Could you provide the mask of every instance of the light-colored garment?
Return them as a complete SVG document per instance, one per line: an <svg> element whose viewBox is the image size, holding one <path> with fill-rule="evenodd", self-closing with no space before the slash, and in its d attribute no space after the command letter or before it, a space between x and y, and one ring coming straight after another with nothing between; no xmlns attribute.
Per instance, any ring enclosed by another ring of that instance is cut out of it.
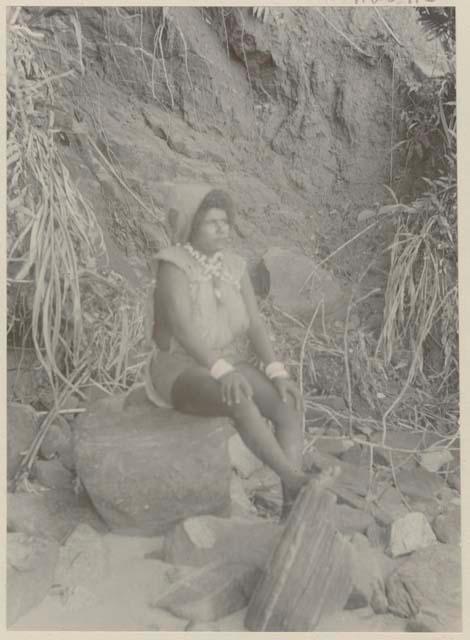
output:
<svg viewBox="0 0 470 640"><path fill-rule="evenodd" d="M246 359L248 352L248 341L246 335L249 324L249 320L245 304L240 291L240 282L246 268L245 260L232 252L223 252L223 269L231 276L228 281L222 279L217 285L217 292L212 279L204 277L203 268L188 252L183 246L172 246L159 252L156 257L157 270L162 261L170 262L180 268L187 275L190 290L192 317L197 333L208 348L214 351L218 357L223 357L233 363ZM171 407L171 390L176 379L182 372L191 367L200 366L184 349L172 335L167 350L160 350L155 346L148 358L145 380L147 393L150 400L160 406ZM171 327L165 328L171 331Z"/></svg>

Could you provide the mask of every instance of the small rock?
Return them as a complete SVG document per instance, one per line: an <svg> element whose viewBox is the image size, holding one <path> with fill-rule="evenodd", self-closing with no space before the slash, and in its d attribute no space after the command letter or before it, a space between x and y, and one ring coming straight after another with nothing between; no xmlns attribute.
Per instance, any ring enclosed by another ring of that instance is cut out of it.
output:
<svg viewBox="0 0 470 640"><path fill-rule="evenodd" d="M367 537L372 547L384 549L388 545L389 539L389 533L386 527L382 527L375 522L368 527L367 532Z"/></svg>
<svg viewBox="0 0 470 640"><path fill-rule="evenodd" d="M246 608L244 608L214 622L191 622L186 629L186 631L216 631L237 632L245 631L244 622L246 614Z"/></svg>
<svg viewBox="0 0 470 640"><path fill-rule="evenodd" d="M355 465L359 466L368 465L370 461L370 455L368 449L358 444L356 444L347 450L341 455L341 459L345 462Z"/></svg>
<svg viewBox="0 0 470 640"><path fill-rule="evenodd" d="M405 632L406 623L403 619L390 614L378 615L369 607L365 608L352 610L345 610L338 612L333 615L321 620L315 631L320 632L348 633L355 632L375 632L378 634L386 632Z"/></svg>
<svg viewBox="0 0 470 640"><path fill-rule="evenodd" d="M250 514L256 515L256 509L249 499L245 491L242 481L236 472L234 471L231 478L230 493L232 504L232 516L246 516Z"/></svg>
<svg viewBox="0 0 470 640"><path fill-rule="evenodd" d="M196 518L192 518L175 526L165 537L163 552L163 559L169 563L194 566L200 566L210 563L223 561L238 564L246 564L263 568L273 548L281 536L283 528L279 525L265 521L256 521L238 518L225 519L212 516L201 516Z"/></svg>
<svg viewBox="0 0 470 640"><path fill-rule="evenodd" d="M35 475L38 482L43 486L54 489L73 489L73 485L74 475L57 459L53 459L51 460L37 460L34 466Z"/></svg>
<svg viewBox="0 0 470 640"><path fill-rule="evenodd" d="M390 486L379 495L378 502L379 506L390 515L393 520L407 515L409 511L403 502L403 500L396 488Z"/></svg>
<svg viewBox="0 0 470 640"><path fill-rule="evenodd" d="M336 505L336 518L337 516L336 525L338 530L345 534L348 534L354 532L365 532L375 521L371 514L349 506L345 504Z"/></svg>
<svg viewBox="0 0 470 640"><path fill-rule="evenodd" d="M79 585L85 587L90 588L106 576L108 569L108 559L106 546L102 536L86 524L79 524L61 548L55 575L55 582L65 587L72 588Z"/></svg>
<svg viewBox="0 0 470 640"><path fill-rule="evenodd" d="M68 470L73 471L74 469L73 444L71 427L67 421L63 419L58 422L51 424L41 445L40 450L41 456L47 460L57 456L61 462Z"/></svg>
<svg viewBox="0 0 470 640"><path fill-rule="evenodd" d="M59 552L59 546L56 542L42 538L28 536L23 533L7 533L7 626L12 625L17 619L42 601L53 582L55 567Z"/></svg>
<svg viewBox="0 0 470 640"><path fill-rule="evenodd" d="M147 630L158 631L165 631L180 632L188 630L188 626L190 621L176 616L163 609L152 608L152 612L158 622L155 622L147 627Z"/></svg>
<svg viewBox="0 0 470 640"><path fill-rule="evenodd" d="M388 551L392 557L400 556L424 548L437 542L435 535L424 514L417 512L409 513L405 516L394 521L391 527L389 548Z"/></svg>
<svg viewBox="0 0 470 640"><path fill-rule="evenodd" d="M179 582L172 586L166 594L150 605L167 610L179 617L189 619L193 621L213 621L226 616L246 606L251 595L261 574L261 570L255 567L245 565L221 563L216 563L194 571Z"/></svg>
<svg viewBox="0 0 470 640"><path fill-rule="evenodd" d="M450 473L449 474L447 478L447 482L449 486L453 489L457 490L460 494L461 490L461 485L460 472L458 469L457 471Z"/></svg>
<svg viewBox="0 0 470 640"><path fill-rule="evenodd" d="M37 432L38 421L37 414L31 406L17 403L9 403L7 407L7 475L8 479L13 478L23 458L21 454L29 448Z"/></svg>
<svg viewBox="0 0 470 640"><path fill-rule="evenodd" d="M380 552L371 548L366 538L365 539L366 548L363 544L357 544L353 538L351 545L352 547L352 576L353 588L345 608L348 609L356 609L371 606L376 613L386 613L388 610L388 605L385 593L385 587L384 578L381 565L378 558Z"/></svg>
<svg viewBox="0 0 470 640"><path fill-rule="evenodd" d="M350 440L342 438L333 438L325 436L319 438L315 440L315 448L320 451L324 453L336 456L340 456L353 447L354 447L354 443Z"/></svg>
<svg viewBox="0 0 470 640"><path fill-rule="evenodd" d="M431 473L422 468L416 468L414 469L401 469L396 474L398 486L403 494L411 498L417 499L432 500L436 495L440 493L445 486L445 482L436 474Z"/></svg>
<svg viewBox="0 0 470 640"><path fill-rule="evenodd" d="M374 449L374 462L377 464L384 464L389 465L393 462L394 466L398 467L408 463L414 464L414 459L418 450L423 447L423 436L419 433L403 431L404 430L396 431L388 430L386 436L385 445L392 449L381 447L383 437L382 433L374 433L370 440L378 445ZM398 451L399 448L408 451Z"/></svg>
<svg viewBox="0 0 470 640"><path fill-rule="evenodd" d="M441 449L443 450L429 451L424 453L420 455L419 460L420 465L425 469L431 472L436 472L440 469L445 465L453 461L453 457L451 453L445 449Z"/></svg>
<svg viewBox="0 0 470 640"><path fill-rule="evenodd" d="M421 630L433 631L456 632L461 631L462 616L461 554L458 546L437 543L424 549L420 549L410 556L386 581L386 592L391 612L405 618L411 618L419 622L421 616L425 614L426 628Z"/></svg>
<svg viewBox="0 0 470 640"><path fill-rule="evenodd" d="M7 500L7 526L9 531L23 532L29 535L35 535L56 540L61 543L67 538L79 523L84 521L89 523L98 530L106 529L101 520L91 509L85 498L83 500L70 490L60 490L50 489L40 494L18 493L8 493Z"/></svg>
<svg viewBox="0 0 470 640"><path fill-rule="evenodd" d="M461 541L461 511L458 509L452 509L447 512L437 516L432 523L433 530L438 540L442 543L456 545L460 545Z"/></svg>
<svg viewBox="0 0 470 640"><path fill-rule="evenodd" d="M248 448L244 443L238 433L235 433L229 440L228 444L230 460L233 468L235 469L242 478L248 478L255 472L263 466L263 464Z"/></svg>

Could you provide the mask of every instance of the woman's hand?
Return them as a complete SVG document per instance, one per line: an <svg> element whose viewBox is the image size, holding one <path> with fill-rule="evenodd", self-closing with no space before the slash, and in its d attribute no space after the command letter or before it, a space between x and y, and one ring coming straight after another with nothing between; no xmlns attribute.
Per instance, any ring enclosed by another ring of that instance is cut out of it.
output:
<svg viewBox="0 0 470 640"><path fill-rule="evenodd" d="M247 398L251 398L253 394L252 387L243 375L235 370L226 374L219 380L221 385L222 402L226 403L228 405L239 404L242 396L246 396Z"/></svg>
<svg viewBox="0 0 470 640"><path fill-rule="evenodd" d="M285 378L277 377L279 378L273 378L271 381L276 388L281 398L282 402L287 402L289 395L290 395L294 402L295 411L300 412L303 408L303 401L302 397L298 388L292 380Z"/></svg>

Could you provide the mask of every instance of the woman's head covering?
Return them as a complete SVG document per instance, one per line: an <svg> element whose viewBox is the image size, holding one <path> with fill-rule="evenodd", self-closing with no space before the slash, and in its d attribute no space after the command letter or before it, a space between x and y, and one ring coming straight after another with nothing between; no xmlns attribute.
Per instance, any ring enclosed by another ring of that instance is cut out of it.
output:
<svg viewBox="0 0 470 640"><path fill-rule="evenodd" d="M224 190L216 189L209 184L199 183L197 184L173 184L168 189L166 201L166 207L168 214L168 223L172 244L179 243L183 244L189 240L195 223L201 223L200 219L194 220L202 204L205 210L219 207L225 209L232 224L234 215L233 206L230 197Z"/></svg>

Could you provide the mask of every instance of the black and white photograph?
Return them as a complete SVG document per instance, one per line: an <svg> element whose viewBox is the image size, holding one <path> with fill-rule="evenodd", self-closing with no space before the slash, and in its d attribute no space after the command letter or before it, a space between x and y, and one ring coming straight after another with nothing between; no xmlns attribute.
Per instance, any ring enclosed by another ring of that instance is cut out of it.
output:
<svg viewBox="0 0 470 640"><path fill-rule="evenodd" d="M460 45L459 7L433 2L352 2L338 6L330 2L299 6L138 6L34 5L5 7L6 77L6 260L6 623L8 631L183 632L409 632L454 633L462 631L462 564L457 169L457 49Z"/></svg>

